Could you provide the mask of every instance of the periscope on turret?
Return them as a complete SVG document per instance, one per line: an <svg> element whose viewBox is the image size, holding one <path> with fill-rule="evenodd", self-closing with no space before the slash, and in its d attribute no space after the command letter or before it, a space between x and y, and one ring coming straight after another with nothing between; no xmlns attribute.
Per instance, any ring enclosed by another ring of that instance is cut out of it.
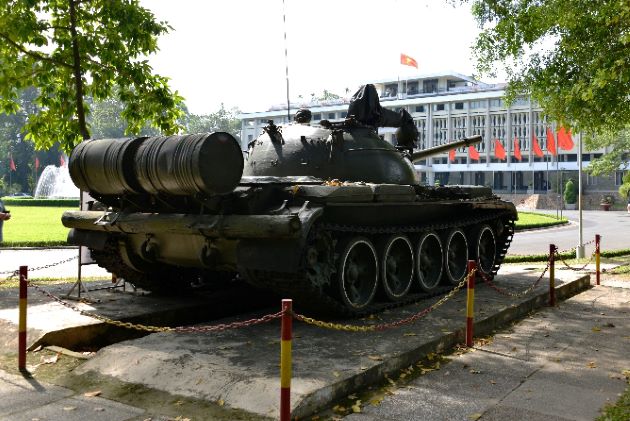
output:
<svg viewBox="0 0 630 421"><path fill-rule="evenodd" d="M321 313L358 316L448 290L465 278L467 260L476 259L480 272L489 278L496 274L511 242L517 214L513 204L498 199L487 186L425 186L418 184L413 162L453 148L481 142L479 136L421 151L413 150L419 133L407 111L394 112L381 107L373 85L365 85L352 97L346 121L335 123L324 121L311 126L308 109L297 112L295 123L278 127L270 121L261 136L249 143L245 159L238 143L230 134L221 132L179 136L89 140L80 144L70 155L70 174L75 184L96 199L90 210L65 212L61 222L70 229L68 242L89 247L97 263L140 288L157 292L188 288L194 283L218 284L229 278L271 290L295 300L295 305ZM379 138L377 127L397 127L398 147Z"/></svg>

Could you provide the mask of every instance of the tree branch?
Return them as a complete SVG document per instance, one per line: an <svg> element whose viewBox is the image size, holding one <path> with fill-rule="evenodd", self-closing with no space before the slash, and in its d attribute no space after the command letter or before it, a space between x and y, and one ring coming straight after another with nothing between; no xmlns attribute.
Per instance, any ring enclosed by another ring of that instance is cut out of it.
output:
<svg viewBox="0 0 630 421"><path fill-rule="evenodd" d="M7 35L0 32L0 38L3 38L5 40L16 49L24 54L36 59L36 60L48 62L64 67L72 69L73 67L69 64L62 62L56 60L41 54L37 52L31 51L14 41Z"/></svg>

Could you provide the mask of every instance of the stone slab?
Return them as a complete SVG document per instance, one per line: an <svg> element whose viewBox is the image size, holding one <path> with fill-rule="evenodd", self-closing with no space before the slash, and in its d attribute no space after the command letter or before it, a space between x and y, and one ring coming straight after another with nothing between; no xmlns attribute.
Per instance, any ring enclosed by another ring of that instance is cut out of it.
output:
<svg viewBox="0 0 630 421"><path fill-rule="evenodd" d="M217 333L158 333L104 348L76 371L80 374L93 371L130 383L136 383L174 394L216 401L224 401L228 406L271 417L277 416L279 401L279 321L268 324ZM465 292L461 291L445 304L417 322L397 329L368 333L352 333L323 329L301 323L294 323L292 397L293 416L302 417L369 384L381 381L386 373L391 375L421 359L431 352L439 352L463 341L465 321ZM488 333L548 303L548 287L542 282L530 295L519 299L500 295L483 284L476 289L475 318L479 334ZM413 305L390 310L371 318L344 322L361 325L398 320L413 315L437 301L437 297ZM496 279L497 285L515 292L524 290L534 282L540 272L511 268ZM558 274L556 294L560 298L574 294L588 286L588 276L567 272ZM241 320L261 315L257 313L240 316Z"/></svg>

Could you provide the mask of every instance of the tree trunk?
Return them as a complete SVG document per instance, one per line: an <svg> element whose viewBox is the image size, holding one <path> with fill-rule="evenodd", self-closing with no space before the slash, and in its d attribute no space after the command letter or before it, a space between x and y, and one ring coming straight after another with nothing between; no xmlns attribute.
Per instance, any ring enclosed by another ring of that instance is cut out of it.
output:
<svg viewBox="0 0 630 421"><path fill-rule="evenodd" d="M70 28L72 39L73 61L73 70L75 82L75 91L77 111L77 116L79 124L79 128L83 139L85 140L91 138L87 128L83 104L83 87L81 67L78 39L76 28L77 23L76 18L75 0L69 0L70 18Z"/></svg>

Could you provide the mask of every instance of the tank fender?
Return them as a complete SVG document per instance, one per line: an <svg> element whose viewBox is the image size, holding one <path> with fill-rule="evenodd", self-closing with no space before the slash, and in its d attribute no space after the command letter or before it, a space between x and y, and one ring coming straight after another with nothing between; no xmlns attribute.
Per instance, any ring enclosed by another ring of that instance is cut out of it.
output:
<svg viewBox="0 0 630 421"><path fill-rule="evenodd" d="M109 233L102 231L90 231L73 228L68 232L67 242L72 245L85 246L97 250L104 250L106 242L109 237Z"/></svg>
<svg viewBox="0 0 630 421"><path fill-rule="evenodd" d="M317 205L313 206L309 201L305 201L299 209L293 209L292 214L297 215L300 219L302 231L300 239L244 239L239 242L237 249L237 263L240 271L247 269L293 273L298 271L306 239L311 228L315 222L323 213L323 208Z"/></svg>

